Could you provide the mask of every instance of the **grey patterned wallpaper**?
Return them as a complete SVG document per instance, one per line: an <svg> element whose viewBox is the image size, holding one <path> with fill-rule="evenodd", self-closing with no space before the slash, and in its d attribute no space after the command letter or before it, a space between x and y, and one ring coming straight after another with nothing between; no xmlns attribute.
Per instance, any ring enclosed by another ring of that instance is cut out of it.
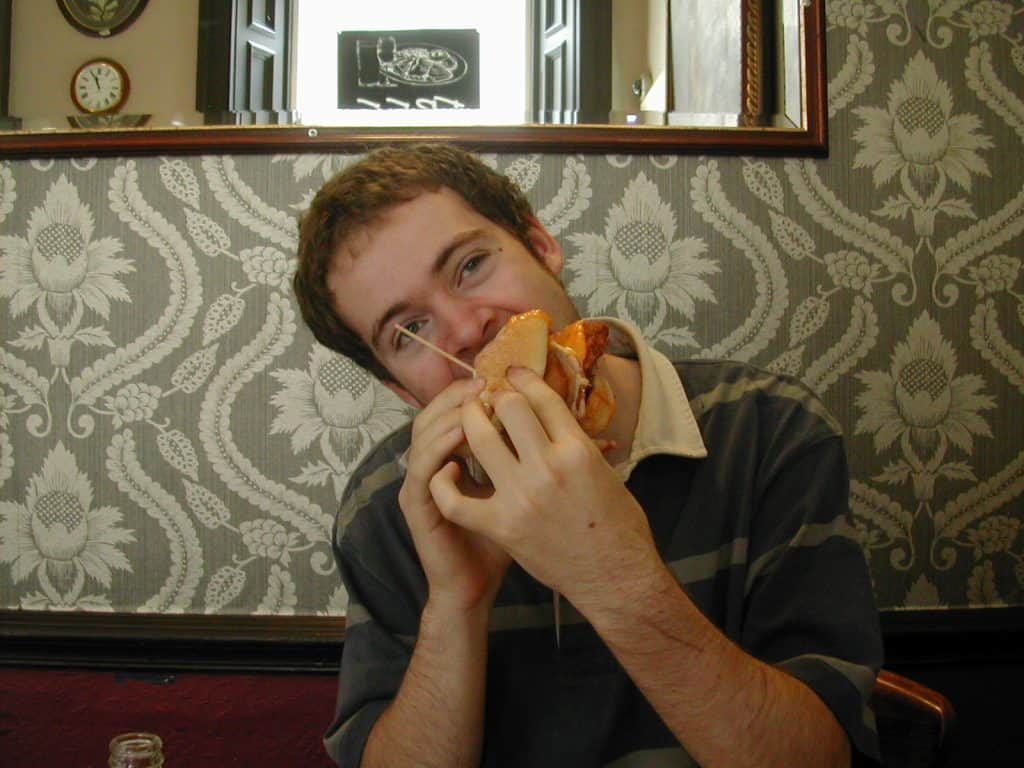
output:
<svg viewBox="0 0 1024 768"><path fill-rule="evenodd" d="M490 155L485 160L516 179L567 250L565 283L584 311L629 317L669 356L732 357L798 376L820 393L845 427L851 461L853 511L882 607L1021 605L1024 595L1024 282L1020 277L1024 238L1024 8L1007 2L838 0L827 2L831 149L828 160L656 156ZM347 475L373 442L408 418L408 410L362 372L312 343L289 292L298 210L348 156L301 155L39 160L0 165L0 607L235 614L337 614L345 604L328 545L331 520Z"/></svg>

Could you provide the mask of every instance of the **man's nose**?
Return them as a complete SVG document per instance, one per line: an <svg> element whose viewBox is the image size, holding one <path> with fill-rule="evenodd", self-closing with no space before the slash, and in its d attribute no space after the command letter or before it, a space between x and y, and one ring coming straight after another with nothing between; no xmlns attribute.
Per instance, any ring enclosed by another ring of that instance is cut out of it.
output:
<svg viewBox="0 0 1024 768"><path fill-rule="evenodd" d="M450 309L446 317L446 323L448 330L447 351L464 362L471 365L480 349L496 335L500 324L496 315L492 310L477 307L457 306ZM463 369L453 365L459 376L467 375Z"/></svg>

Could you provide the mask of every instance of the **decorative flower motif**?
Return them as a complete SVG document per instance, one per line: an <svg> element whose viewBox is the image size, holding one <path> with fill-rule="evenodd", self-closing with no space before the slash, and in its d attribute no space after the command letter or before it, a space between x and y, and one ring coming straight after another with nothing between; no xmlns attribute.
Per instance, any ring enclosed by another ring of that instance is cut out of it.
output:
<svg viewBox="0 0 1024 768"><path fill-rule="evenodd" d="M329 154L301 154L299 155L280 155L272 157L272 163L284 162L291 163L294 181L299 181L309 177L318 171L325 182L342 169L358 160L358 156L352 156Z"/></svg>
<svg viewBox="0 0 1024 768"><path fill-rule="evenodd" d="M13 473L14 462L13 447L7 434L0 432L0 487L3 486Z"/></svg>
<svg viewBox="0 0 1024 768"><path fill-rule="evenodd" d="M0 432L6 432L10 425L8 413L12 411L15 405L14 397L7 394L2 385L0 385Z"/></svg>
<svg viewBox="0 0 1024 768"><path fill-rule="evenodd" d="M1015 282L1020 271L1021 265L1021 259L1001 254L994 254L982 260L977 266L968 267L968 273L975 282L977 295L980 298L988 294L1010 290Z"/></svg>
<svg viewBox="0 0 1024 768"><path fill-rule="evenodd" d="M298 545L299 535L295 532L289 533L281 523L271 519L258 519L242 522L239 527L245 544L253 555L260 556L279 561L287 566L290 561L289 549Z"/></svg>
<svg viewBox="0 0 1024 768"><path fill-rule="evenodd" d="M655 338L665 321L669 306L690 320L694 318L697 300L715 302L714 293L703 277L721 271L715 260L700 258L708 246L692 236L677 241L675 217L669 205L661 201L656 185L641 172L627 188L621 204L613 205L606 216L604 236L596 234L574 234L569 239L580 251L566 267L572 275L567 287L571 294L586 297L588 315L607 314L614 306L616 315L635 321L649 338Z"/></svg>
<svg viewBox="0 0 1024 768"><path fill-rule="evenodd" d="M407 408L399 405L386 389L355 364L319 345L314 345L310 354L308 371L290 369L275 371L270 374L283 385L270 401L279 410L271 425L271 434L291 434L291 446L296 453L305 451L317 439L326 462L308 466L296 480L308 485L322 485L333 476L337 492L348 468L371 446L409 419Z"/></svg>
<svg viewBox="0 0 1024 768"><path fill-rule="evenodd" d="M343 584L339 582L328 598L326 606L324 608L317 611L317 615L324 616L342 616L346 615L349 598L347 591Z"/></svg>
<svg viewBox="0 0 1024 768"><path fill-rule="evenodd" d="M1006 601L1000 595L994 566L992 560L984 560L973 568L967 580L966 587L967 598L971 603L992 606L1005 605Z"/></svg>
<svg viewBox="0 0 1024 768"><path fill-rule="evenodd" d="M949 86L939 79L934 64L919 51L908 64L901 80L894 82L890 88L887 109L865 106L854 111L865 123L853 135L863 147L854 158L854 168L873 167L873 181L880 188L897 174L906 175L922 189L941 188L947 177L966 191L971 191L971 173L989 176L989 168L975 150L993 147L989 137L976 133L981 122L975 114L952 115L953 103Z"/></svg>
<svg viewBox="0 0 1024 768"><path fill-rule="evenodd" d="M872 281L879 273L879 265L871 265L867 257L858 252L845 250L825 254L824 259L828 274L836 285L853 289L854 291L863 292L865 296L870 296L872 292Z"/></svg>
<svg viewBox="0 0 1024 768"><path fill-rule="evenodd" d="M13 410L14 404L13 397L7 395L2 385L0 385L0 486L1 488L13 472L14 461L12 444L7 434L10 424L8 412ZM0 537L0 547L2 547L2 537Z"/></svg>
<svg viewBox="0 0 1024 768"><path fill-rule="evenodd" d="M26 237L0 236L0 249L7 255L0 267L0 297L10 298L10 314L16 318L34 304L53 313L58 323L65 323L80 302L105 319L109 316L110 300L129 301L128 294L116 275L133 272L134 268L130 261L114 257L122 250L122 243L112 236L93 240L94 222L89 207L81 203L77 190L62 174L47 193L43 206L35 208L30 217Z"/></svg>
<svg viewBox="0 0 1024 768"><path fill-rule="evenodd" d="M243 268L250 281L281 289L286 291L290 289L290 282L295 269L295 262L279 250L272 247L256 247L250 249L246 249L239 253Z"/></svg>
<svg viewBox="0 0 1024 768"><path fill-rule="evenodd" d="M907 341L897 344L891 358L890 371L863 371L856 376L868 388L855 399L863 414L854 427L857 434L873 433L877 451L885 450L898 438L906 438L919 459L934 455L940 441L947 440L970 454L973 449L973 435L992 436L989 426L978 412L995 407L994 397L978 394L984 385L983 378L974 374L955 376L956 356L951 344L943 338L938 323L925 312L912 324Z"/></svg>
<svg viewBox="0 0 1024 768"><path fill-rule="evenodd" d="M117 430L125 424L150 419L157 409L162 392L158 386L132 382L123 387L113 396L107 396L104 400L105 407L113 412L113 425Z"/></svg>
<svg viewBox="0 0 1024 768"><path fill-rule="evenodd" d="M295 584L289 572L283 569L277 564L273 564L268 575L268 588L265 596L254 612L258 615L293 615L298 602Z"/></svg>
<svg viewBox="0 0 1024 768"><path fill-rule="evenodd" d="M1011 60L1015 68L1020 74L1024 75L1024 44L1017 44L1011 50Z"/></svg>
<svg viewBox="0 0 1024 768"><path fill-rule="evenodd" d="M975 41L984 36L999 35L1005 34L1012 20L1014 9L1011 4L992 0L982 0L970 8L962 12L962 19L970 29L970 41Z"/></svg>
<svg viewBox="0 0 1024 768"><path fill-rule="evenodd" d="M527 157L519 157L515 159L505 168L504 173L523 193L528 193L535 185L540 176L541 168L538 155Z"/></svg>
<svg viewBox="0 0 1024 768"><path fill-rule="evenodd" d="M973 546L975 556L980 559L983 555L996 553L1011 550L1021 526L1021 521L1005 515L993 515L982 520L978 527L967 532L967 537Z"/></svg>
<svg viewBox="0 0 1024 768"><path fill-rule="evenodd" d="M215 613L239 596L244 588L246 581L246 575L244 570L236 565L225 565L218 569L211 577L207 583L204 595L205 613Z"/></svg>
<svg viewBox="0 0 1024 768"><path fill-rule="evenodd" d="M131 564L117 545L135 542L134 533L117 525L123 517L115 507L92 508L92 485L86 475L78 469L74 455L59 441L43 463L42 472L31 477L24 504L0 500L0 562L11 564L14 583L22 582L35 571L45 595L53 606L73 606L80 601L107 602L105 598L81 596L85 575L109 589L113 569L132 572Z"/></svg>
<svg viewBox="0 0 1024 768"><path fill-rule="evenodd" d="M854 519L851 525L851 534L853 538L858 544L861 550L866 553L878 544L882 537L881 531L876 527L866 525L862 520Z"/></svg>
<svg viewBox="0 0 1024 768"><path fill-rule="evenodd" d="M875 17L876 8L872 3L861 0L826 0L826 18L832 23L852 30L863 36L867 34L867 23Z"/></svg>
<svg viewBox="0 0 1024 768"><path fill-rule="evenodd" d="M908 591L903 602L905 605L909 605L923 607L939 607L944 605L941 599L937 588L923 573L913 584Z"/></svg>

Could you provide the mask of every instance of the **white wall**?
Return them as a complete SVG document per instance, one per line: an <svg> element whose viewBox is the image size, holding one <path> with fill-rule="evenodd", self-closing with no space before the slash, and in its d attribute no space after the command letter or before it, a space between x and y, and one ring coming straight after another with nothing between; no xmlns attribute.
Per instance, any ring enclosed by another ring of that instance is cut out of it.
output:
<svg viewBox="0 0 1024 768"><path fill-rule="evenodd" d="M97 38L83 34L68 23L53 0L14 0L12 14L11 80L9 114L24 119L23 128L69 130L67 115L79 114L70 97L70 82L73 74L83 62L96 57L113 58L125 67L130 79L130 95L121 112L153 114L148 126L169 126L176 120L186 124L201 124L201 117L195 110L195 79L197 52L198 0L150 0L145 9L126 30L108 38Z"/></svg>

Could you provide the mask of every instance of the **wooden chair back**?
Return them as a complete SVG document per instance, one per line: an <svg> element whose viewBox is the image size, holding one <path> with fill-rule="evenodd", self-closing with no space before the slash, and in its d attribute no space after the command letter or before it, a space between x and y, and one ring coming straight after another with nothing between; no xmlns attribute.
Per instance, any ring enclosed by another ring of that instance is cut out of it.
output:
<svg viewBox="0 0 1024 768"><path fill-rule="evenodd" d="M873 693L873 700L884 766L895 768L939 768L948 764L956 722L956 714L951 702L941 693L891 671L883 669L878 676Z"/></svg>

